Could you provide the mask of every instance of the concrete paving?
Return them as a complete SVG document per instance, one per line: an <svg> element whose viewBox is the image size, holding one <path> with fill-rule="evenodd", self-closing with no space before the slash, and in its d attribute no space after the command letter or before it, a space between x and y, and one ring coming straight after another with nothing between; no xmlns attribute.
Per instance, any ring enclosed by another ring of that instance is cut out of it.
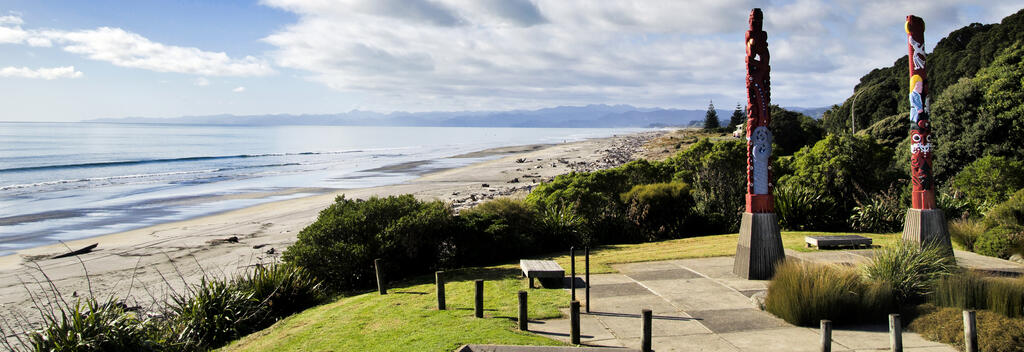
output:
<svg viewBox="0 0 1024 352"><path fill-rule="evenodd" d="M732 274L733 257L705 258L613 265L620 273L591 275L591 311L581 313L581 341L584 346L640 348L641 309L652 309L652 346L655 351L754 351L758 352L781 351L820 351L820 337L818 329L793 326L758 308L749 297L767 289L767 281L741 279ZM884 323L877 325L836 328L833 332L833 351L873 351L890 349L887 327ZM530 325L531 331L569 342L569 319L557 319ZM915 333L904 332L903 340L906 351L957 351L953 347L925 340ZM817 255L816 261L839 263L864 260L865 255L843 251L831 256ZM582 288L577 290L577 297L582 301L584 296Z"/></svg>

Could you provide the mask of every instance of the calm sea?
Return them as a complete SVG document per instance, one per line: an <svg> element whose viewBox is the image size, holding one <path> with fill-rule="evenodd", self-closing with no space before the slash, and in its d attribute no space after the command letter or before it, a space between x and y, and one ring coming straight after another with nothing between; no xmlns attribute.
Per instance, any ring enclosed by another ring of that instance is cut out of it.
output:
<svg viewBox="0 0 1024 352"><path fill-rule="evenodd" d="M276 200L305 196L333 189L369 187L404 182L427 170L461 166L489 158L450 158L455 155L495 147L569 141L633 132L640 129L488 128L420 127L291 126L213 126L73 123L0 123L0 255L11 254L11 250L112 233L210 214ZM384 166L412 163L417 167L394 170L378 170Z"/></svg>

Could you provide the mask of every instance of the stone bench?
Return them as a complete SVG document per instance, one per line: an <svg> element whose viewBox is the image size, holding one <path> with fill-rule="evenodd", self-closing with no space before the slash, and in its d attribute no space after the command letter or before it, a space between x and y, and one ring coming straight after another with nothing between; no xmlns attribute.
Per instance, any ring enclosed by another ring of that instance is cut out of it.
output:
<svg viewBox="0 0 1024 352"><path fill-rule="evenodd" d="M872 239L867 237L856 235L836 235L832 236L805 236L806 247L816 246L820 249L827 248L850 247L857 248L861 247L870 248L872 244Z"/></svg>
<svg viewBox="0 0 1024 352"><path fill-rule="evenodd" d="M534 287L534 278L543 279L562 279L565 275L564 269L554 261L550 260L520 260L520 266L523 272L523 275L529 278L529 284L530 288Z"/></svg>

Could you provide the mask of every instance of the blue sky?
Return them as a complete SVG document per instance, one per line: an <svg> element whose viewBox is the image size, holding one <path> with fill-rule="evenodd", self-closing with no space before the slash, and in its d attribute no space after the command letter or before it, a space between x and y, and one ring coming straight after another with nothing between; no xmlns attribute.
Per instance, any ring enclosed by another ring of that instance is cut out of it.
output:
<svg viewBox="0 0 1024 352"><path fill-rule="evenodd" d="M829 106L849 96L858 78L874 67L888 66L907 51L902 30L904 15L912 13L925 18L927 50L950 31L972 22L992 23L1024 7L1024 1L908 1L800 0L779 1L703 0L684 1L482 0L47 1L6 0L0 3L0 121L73 121L95 118L132 116L163 117L222 114L333 113L356 109L377 111L498 110L598 103L702 109L711 98L723 109L744 101L743 34L750 8L764 8L772 61L773 102L784 106Z"/></svg>

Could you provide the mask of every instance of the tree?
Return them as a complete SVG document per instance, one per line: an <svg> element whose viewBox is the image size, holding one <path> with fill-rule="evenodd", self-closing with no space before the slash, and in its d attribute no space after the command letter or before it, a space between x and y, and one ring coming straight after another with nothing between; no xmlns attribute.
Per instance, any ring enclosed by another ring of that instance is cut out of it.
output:
<svg viewBox="0 0 1024 352"><path fill-rule="evenodd" d="M710 102L706 114L704 124L704 130L711 130L720 128L720 124L717 113L713 104L713 102Z"/></svg>
<svg viewBox="0 0 1024 352"><path fill-rule="evenodd" d="M744 111L738 102L736 108L730 117L730 121L728 127L730 130L734 129L738 125L743 124L745 119L746 119L746 115Z"/></svg>

